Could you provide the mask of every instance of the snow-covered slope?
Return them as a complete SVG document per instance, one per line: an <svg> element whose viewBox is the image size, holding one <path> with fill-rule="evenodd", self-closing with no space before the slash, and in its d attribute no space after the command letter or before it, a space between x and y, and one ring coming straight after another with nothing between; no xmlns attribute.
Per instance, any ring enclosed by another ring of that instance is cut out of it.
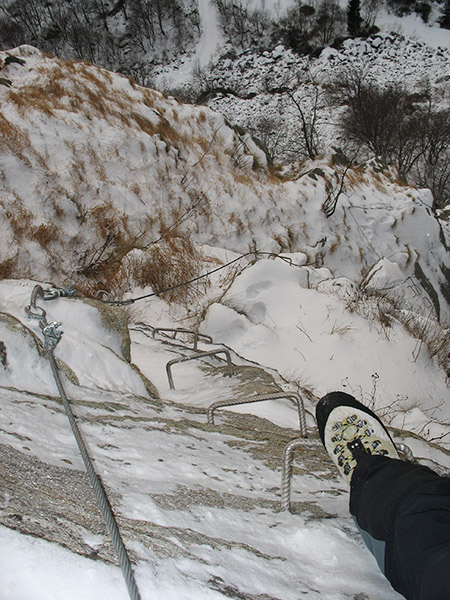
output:
<svg viewBox="0 0 450 600"><path fill-rule="evenodd" d="M115 560L95 510L75 445L67 425L43 348L39 323L24 314L35 281L77 286L88 292L100 288L130 299L154 292L147 279L158 269L182 278L179 239L187 240L194 249L185 259L198 262L199 271L213 270L253 248L253 253L191 287L188 301L150 297L122 309L79 298L59 298L43 304L48 321L61 321L64 334L55 351L67 391L99 473L108 490L134 563L143 598L297 598L301 593L313 598L369 597L378 600L396 597L361 544L347 511L347 493L317 441L313 412L318 396L333 389L345 389L372 406L391 424L396 441L406 441L418 459L444 473L449 470L448 337L448 229L432 214L430 192L403 185L394 172L373 160L346 171L339 154L328 154L284 175L272 173L260 148L209 108L186 105L96 67L53 60L29 46L2 53L2 75L12 83L1 86L0 196L0 390L2 478L6 485L0 496L1 537L0 570L6 574L5 599L35 600L51 593L60 600L84 600L100 594L121 600L127 596L116 567L103 564ZM298 434L298 411L287 401L245 406L221 415L214 427L206 423L206 408L215 400L269 390L300 391L305 403L311 439L296 459L292 514L279 512L280 465L284 445ZM191 326L213 336L215 347L229 347L237 374L229 379L222 364L211 359L175 365L176 390L171 390L165 369L168 361L194 352L151 328ZM151 250L164 245L172 253L164 263ZM50 585L43 585L49 570L43 552L54 559ZM66 581L85 573L76 592ZM53 541L53 545L14 533L11 529ZM74 561L55 542L84 556ZM337 205L327 218L323 208L335 199Z"/></svg>
<svg viewBox="0 0 450 600"><path fill-rule="evenodd" d="M316 289L307 289L305 268L263 258L239 276L224 298L210 307L201 330L214 334L214 346L201 344L200 350L232 346L243 356L232 352L236 375L224 378L224 367L213 360L179 364L174 375L176 390L170 390L164 366L172 359L192 355L192 350L162 333L153 337L151 325L179 326L181 310L158 299L145 300L130 313L131 360L140 367L140 373L122 356L127 327L118 327L112 315L117 309L66 297L40 303L48 321L61 320L64 334L55 351L68 397L97 470L107 491L133 564L142 600L157 598L214 599L233 597L247 600L307 597L337 599L360 594L375 600L398 599L360 539L347 510L347 490L318 441L312 414L317 393L338 388L353 392L393 423L395 441L408 443L418 460L444 473L450 468L448 445L448 402L444 376L423 347L418 353L414 342L396 323L387 334L373 318L367 322L350 311L329 289L344 282L326 281ZM97 509L48 364L42 352L39 322L24 315L35 282L22 280L0 282L1 338L3 342L0 389L2 494L0 508L2 588L3 598L88 600L102 594L122 600L128 596ZM292 513L279 511L282 451L289 440L298 436L298 413L287 399L235 407L234 413L219 411L215 425L207 425L206 409L213 401L289 389L300 390L305 402L310 439L296 453L291 497ZM324 269L310 269L309 276L319 282L324 276ZM157 386L160 400L146 383L150 380ZM260 361L266 371L246 358Z"/></svg>
<svg viewBox="0 0 450 600"><path fill-rule="evenodd" d="M134 248L144 249L162 237L187 236L193 241L245 252L255 238L259 251L302 251L308 264L322 262L337 276L345 275L357 283L381 257L397 262L405 278L423 271L437 311L445 321L449 313L445 292L445 272L449 260L445 245L445 228L432 215L430 192L414 189L397 182L395 173L372 161L345 172L335 156L304 164L285 181L267 171L265 155L248 136L237 133L219 114L205 108L190 106L130 83L128 79L82 63L64 63L46 57L28 46L9 53L26 63L11 62L3 69L13 87L1 86L3 135L0 158L3 192L0 206L3 231L1 246L3 275L55 280L60 285L97 281L96 288L110 286L125 256ZM336 200L336 212L327 218L322 210L325 203ZM116 288L123 290L123 276Z"/></svg>
<svg viewBox="0 0 450 600"><path fill-rule="evenodd" d="M330 90L344 80L355 76L380 88L400 85L411 94L431 94L435 108L448 108L450 103L448 74L450 67L450 47L435 48L419 40L413 40L397 34L379 34L366 39L347 39L340 49L326 47L318 57L300 56L282 46L260 53L251 50L238 53L226 53L209 66L202 76L186 80L184 86L193 96L201 99L210 107L225 115L230 121L252 131L269 146L277 161L297 160L305 154L299 142L303 137L298 107L292 102L291 95L296 93L308 124L314 122L321 152L347 144L338 123L342 108L330 105Z"/></svg>

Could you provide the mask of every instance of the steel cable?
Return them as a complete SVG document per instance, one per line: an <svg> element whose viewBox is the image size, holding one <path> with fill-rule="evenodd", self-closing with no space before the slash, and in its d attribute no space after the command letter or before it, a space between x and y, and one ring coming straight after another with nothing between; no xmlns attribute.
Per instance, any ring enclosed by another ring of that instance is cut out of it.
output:
<svg viewBox="0 0 450 600"><path fill-rule="evenodd" d="M217 272L249 256L253 256L255 260L260 256L267 256L270 258L279 258L293 266L301 267L302 265L295 264L292 260L279 254L272 252L264 252L260 251L255 248L255 249L243 254L224 264L214 269L185 282L182 282L154 292L134 298L123 300L111 300L108 292L101 290L97 293L97 297L99 300L101 295L105 295L106 299L101 301L116 306L120 306L132 304L140 300L160 295L162 294L196 282Z"/></svg>
<svg viewBox="0 0 450 600"><path fill-rule="evenodd" d="M61 323L55 323L47 324L46 313L41 307L36 306L37 297L44 297L44 292L41 286L36 285L33 290L30 305L25 309L28 315L39 320L39 324L43 332L46 351L57 388L86 469L90 482L95 494L100 511L117 554L128 591L131 600L141 600L130 561L108 498L101 481L96 472L67 397L63 386L53 351L60 339L62 333L55 330Z"/></svg>
<svg viewBox="0 0 450 600"><path fill-rule="evenodd" d="M131 600L141 600L129 558L104 488L95 470L78 426L63 387L52 348L47 347L47 353L55 381L74 435L89 477L89 479L97 499L101 514L105 522L115 550L118 556L120 564Z"/></svg>
<svg viewBox="0 0 450 600"><path fill-rule="evenodd" d="M162 294L193 283L202 279L221 270L250 255L255 255L255 251L250 251L236 258L229 262L214 269L185 282L182 282L158 291L154 292L134 298L125 300L118 300L114 301L109 299L103 300L103 302L117 306L132 304L137 301L155 296L158 296ZM102 294L105 293L109 295L107 292L101 291L98 293Z"/></svg>

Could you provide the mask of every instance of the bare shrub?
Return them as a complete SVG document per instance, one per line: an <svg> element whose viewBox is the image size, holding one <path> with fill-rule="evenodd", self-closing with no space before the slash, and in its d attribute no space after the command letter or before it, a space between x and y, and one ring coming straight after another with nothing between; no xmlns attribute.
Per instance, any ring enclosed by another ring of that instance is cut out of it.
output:
<svg viewBox="0 0 450 600"><path fill-rule="evenodd" d="M331 178L326 178L325 183L326 198L322 206L322 210L328 218L333 215L336 209L340 197L346 193L346 181L354 185L357 183L358 178L355 173L349 173L349 171L352 167L353 163L353 159L348 159L339 148L332 157L332 163L334 170L333 174ZM360 173L356 174L360 176Z"/></svg>
<svg viewBox="0 0 450 600"><path fill-rule="evenodd" d="M353 70L342 74L336 97L348 107L341 120L341 126L346 136L364 151L372 153L397 169L401 180L432 189L436 207L442 208L448 203L450 195L450 115L448 110L440 110L436 108L427 88L413 95L400 85L381 88L367 81L366 74L362 71Z"/></svg>
<svg viewBox="0 0 450 600"><path fill-rule="evenodd" d="M448 378L450 378L450 331L444 328L434 319L430 316L425 318L409 310L404 309L395 312L395 316L404 326L410 334L426 346L431 356L436 358L439 365L443 368L446 373ZM419 345L417 353L421 350Z"/></svg>
<svg viewBox="0 0 450 600"><path fill-rule="evenodd" d="M416 360L422 344L426 347L431 357L435 357L439 365L450 379L450 341L449 330L444 328L430 313L426 318L409 309L402 306L402 300L383 291L370 288L359 288L358 292L347 304L348 309L374 322L380 323L383 332L389 338L389 330L392 326L393 320L401 323L412 337L418 340L414 358Z"/></svg>

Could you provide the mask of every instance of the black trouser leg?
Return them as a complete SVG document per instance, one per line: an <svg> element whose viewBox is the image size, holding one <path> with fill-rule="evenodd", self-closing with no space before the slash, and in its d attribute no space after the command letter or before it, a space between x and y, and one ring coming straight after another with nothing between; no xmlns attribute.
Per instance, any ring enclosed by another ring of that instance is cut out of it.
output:
<svg viewBox="0 0 450 600"><path fill-rule="evenodd" d="M351 480L350 511L355 518L359 527L374 539L386 542L384 573L395 589L401 593L409 600L450 600L450 478L441 477L428 468L381 456L375 455L363 459L356 468Z"/></svg>

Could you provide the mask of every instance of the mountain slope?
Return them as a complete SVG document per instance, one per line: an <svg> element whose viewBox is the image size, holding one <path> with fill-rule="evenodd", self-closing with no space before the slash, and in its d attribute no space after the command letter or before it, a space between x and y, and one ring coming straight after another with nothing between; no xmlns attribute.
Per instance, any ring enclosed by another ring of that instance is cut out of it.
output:
<svg viewBox="0 0 450 600"><path fill-rule="evenodd" d="M151 90L140 88L125 78L82 63L62 63L26 46L8 54L26 63L10 62L4 69L13 87L1 86L3 136L0 156L4 194L0 204L3 224L2 275L58 280L58 285L73 283L124 292L127 277L119 270L125 257L135 248L145 251L157 241L176 237L245 252L255 239L259 250L303 252L308 263L325 263L336 276L344 275L358 282L381 257L396 261L405 277L423 272L422 282L432 298L437 314L445 321L449 313L447 277L449 265L445 227L432 216L430 192L402 185L394 172L375 161L347 168L338 155L305 163L285 180L268 171L265 154L248 135L231 128L222 116L205 108L185 105ZM331 205L334 215L326 217Z"/></svg>
<svg viewBox="0 0 450 600"><path fill-rule="evenodd" d="M174 367L175 390L170 390L164 368L168 360L193 354L191 346L162 333L153 338L151 325L130 325L131 357L156 387L161 399L150 396L131 365L117 359L122 336L101 316L101 304L94 307L79 299L60 298L43 304L48 320L61 319L65 333L54 354L66 367L62 373L64 385L87 447L106 490L133 563L142 598L238 598L249 600L298 598L299 593L318 598L368 597L374 600L397 598L359 538L347 509L348 492L318 440L312 415L315 398L305 395L309 436L295 453L290 512L280 511L282 453L289 440L299 437L297 408L284 399L217 411L214 425L207 425L206 409L214 401L293 387L272 368L263 369L232 352L236 376L226 378L223 363L205 358ZM0 508L0 536L7 553L0 553L6 598L19 594L26 600L56 593L62 600L89 599L101 591L121 600L127 597L114 554L100 518L47 362L39 353L41 335L37 321L26 317L22 311L34 286L32 281L13 281L0 283L0 311L10 313L10 324L3 322L1 337L5 342L4 385L0 386L2 497ZM449 468L449 451L405 431L392 430L396 441L410 443L417 458L442 472ZM260 270L277 269L274 261L260 261L236 279L236 285L246 290L269 290ZM293 284L298 268L280 264L283 297L297 289ZM139 309L148 324L156 314L161 319L163 300L151 301ZM262 362L270 362L273 347L264 353L265 336L253 333L253 345L260 350ZM314 338L320 333L316 324L309 320L307 333ZM241 334L239 326L228 324L228 338ZM24 331L35 339L24 353ZM405 375L406 356L395 367ZM254 317L263 300L252 303ZM335 375L323 371L330 386ZM50 576L45 556L53 560ZM290 356L290 347L275 353ZM223 348L217 335L213 348ZM236 302L238 288L229 290ZM78 586L65 585L75 577ZM200 350L211 349L211 344L201 345ZM72 382L63 373L73 373Z"/></svg>
<svg viewBox="0 0 450 600"><path fill-rule="evenodd" d="M20 592L25 600L48 599L49 590L62 600L103 595L123 600L126 592L88 488L78 453L64 415L43 346L39 323L24 314L36 280L78 287L78 297L39 302L49 322L61 322L64 335L55 350L67 393L125 538L143 597L279 599L368 597L377 600L396 597L357 535L347 511L347 493L317 441L313 413L318 397L327 390L346 389L371 406L392 426L395 439L411 446L417 459L443 473L449 470L448 346L446 280L449 270L447 224L433 215L431 192L403 185L394 171L374 159L351 167L337 151L287 171L275 172L267 167L266 155L251 138L209 108L189 106L89 64L58 61L26 45L1 54L3 75L12 83L0 86L1 267L0 296L0 445L3 487L0 497L0 558L8 600ZM311 440L296 454L292 495L294 514L279 513L281 459L286 442L299 435L297 408L288 400L245 405L217 414L216 425L207 425L206 408L214 401L275 389L301 393ZM215 345L200 343L200 350L229 349L237 375L229 378L223 364L210 357L174 365L175 390L170 387L166 369L170 359L196 355L191 346L153 328L187 326L213 336ZM131 302L123 310L88 297L100 289ZM153 293L208 271L215 273L167 296ZM66 585L76 577L80 587Z"/></svg>

